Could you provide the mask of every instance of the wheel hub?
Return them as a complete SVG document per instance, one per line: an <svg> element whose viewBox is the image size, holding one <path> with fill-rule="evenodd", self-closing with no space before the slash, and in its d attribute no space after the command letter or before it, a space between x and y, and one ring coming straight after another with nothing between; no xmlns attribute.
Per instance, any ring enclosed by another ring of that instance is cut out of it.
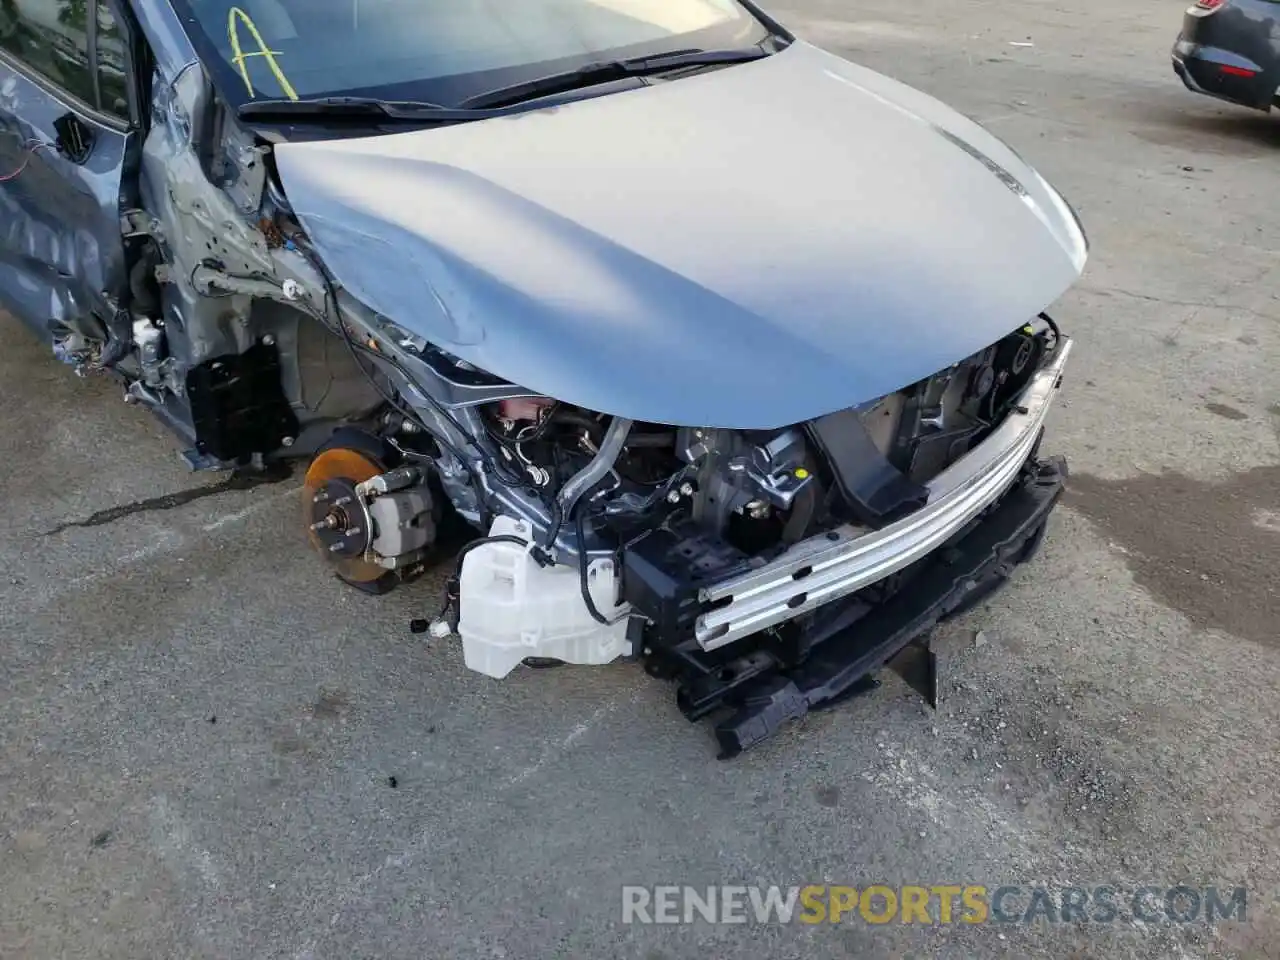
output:
<svg viewBox="0 0 1280 960"><path fill-rule="evenodd" d="M387 570L365 558L374 535L372 520L364 502L355 490L355 486L383 472L381 466L364 454L348 448L337 447L320 453L309 467L303 486L303 517L311 543L324 560L341 578L354 583L370 583L387 574Z"/></svg>
<svg viewBox="0 0 1280 960"><path fill-rule="evenodd" d="M370 546L372 538L372 521L362 499L355 491L355 483L346 478L335 478L326 482L311 498L311 523L309 529L322 549L336 559L362 558Z"/></svg>

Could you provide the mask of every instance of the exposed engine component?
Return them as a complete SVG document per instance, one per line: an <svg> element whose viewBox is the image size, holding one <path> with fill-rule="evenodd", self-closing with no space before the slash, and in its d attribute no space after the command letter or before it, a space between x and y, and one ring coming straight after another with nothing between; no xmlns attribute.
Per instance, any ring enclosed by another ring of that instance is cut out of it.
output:
<svg viewBox="0 0 1280 960"><path fill-rule="evenodd" d="M805 442L801 432L794 429L745 433L738 431L686 428L678 433L677 449L679 457L693 467L695 479L690 512L694 521L718 532L726 532L736 518L754 521L771 521L790 510L797 497L810 485L812 479ZM781 533L775 529L774 540Z"/></svg>
<svg viewBox="0 0 1280 960"><path fill-rule="evenodd" d="M891 398L900 409L889 444L880 446L895 468L917 483L923 483L980 443L1007 411L1010 403L1021 392L1044 357L1047 347L1057 336L1051 329L1038 332L1028 324L984 350L874 405L880 412L889 412Z"/></svg>
<svg viewBox="0 0 1280 960"><path fill-rule="evenodd" d="M489 534L464 546L431 636L460 635L468 667L500 679L521 663L605 663L620 656L639 655L651 673L679 680L678 703L691 719L731 706L740 712L721 737L730 753L855 684L838 658L827 663L820 652L891 603L926 568L939 541L910 524L933 511L940 529L954 534L986 502L1019 477L1028 490L1008 516L1018 518L1012 539L965 555L964 567L939 569L932 617L960 602L953 594L972 578L986 579L987 554L1027 556L1039 522L1061 489L1061 471L1027 466L1061 360L1048 364L1061 339L1051 322L1048 329L1020 328L994 345L874 403L835 412L791 427L755 431L631 422L539 396L515 394L426 412L398 407L384 421L385 439L348 437L317 457L307 479L310 536L342 579L381 591L423 566L443 501ZM980 486L940 478L990 435L1001 438L974 456L989 461ZM413 345L413 357L431 357L431 372L458 384L472 376L444 354ZM1033 395L1036 413L1027 425L1012 415ZM792 684L785 671L805 669L814 677ZM871 664L879 653L859 650L853 662ZM905 643L915 634L907 623L893 633Z"/></svg>
<svg viewBox="0 0 1280 960"><path fill-rule="evenodd" d="M851 521L873 529L921 506L928 496L923 484L972 448L993 428L1038 366L1054 334L1025 326L986 350L862 409L838 411L800 426L769 431L744 431L638 423L606 416L539 396L513 395L448 415L444 422L459 431L445 447L433 446L434 431L400 417L407 444L429 458L440 489L464 518L488 525L501 515L529 521L534 545L543 561L574 565L579 554L610 550L656 528L684 530L677 540L701 543L693 552L763 561L823 527ZM410 539L358 545L383 557L381 568L393 569L416 562L421 545ZM399 522L423 508L415 500L388 513L387 522ZM454 365L449 356L434 352L435 370ZM464 381L471 373L461 368L450 375ZM458 452L457 442L471 445L471 455ZM379 509L391 511L392 499Z"/></svg>
<svg viewBox="0 0 1280 960"><path fill-rule="evenodd" d="M789 510L798 494L811 482L812 476L806 466L808 455L803 434L796 430L784 430L766 441L752 445L748 453L730 458L727 465L730 473L742 473L763 501L779 509ZM753 500L742 506L753 508L753 515L759 517L765 515L758 502Z"/></svg>
<svg viewBox="0 0 1280 960"><path fill-rule="evenodd" d="M637 423L584 410L541 396L513 395L437 418L437 423L455 428L444 447L434 443L440 432L418 423L404 440L424 458L432 458L431 471L455 508L472 522L488 524L503 514L530 521L535 545L546 552L543 559L571 563L579 552L613 548L647 529L690 521L700 532L749 557L766 558L826 525L851 520L873 528L920 506L926 497L922 484L963 455L988 433L1039 365L1052 334L1025 326L986 350L862 409L840 411L803 425L771 431L743 431ZM402 542L387 540L377 552L385 570L413 564L421 547L411 536ZM393 523L422 509L403 495L379 507ZM456 365L438 350L433 355L434 370ZM584 544L574 534L578 517L592 534ZM400 417L400 429L407 433L415 420ZM461 369L449 375L464 382L471 373ZM359 544L361 555L373 544Z"/></svg>
<svg viewBox="0 0 1280 960"><path fill-rule="evenodd" d="M164 359L164 348L165 338L163 329L146 317L133 321L133 339L137 352L137 357L143 383L149 387L155 388L160 386L163 380L162 363Z"/></svg>

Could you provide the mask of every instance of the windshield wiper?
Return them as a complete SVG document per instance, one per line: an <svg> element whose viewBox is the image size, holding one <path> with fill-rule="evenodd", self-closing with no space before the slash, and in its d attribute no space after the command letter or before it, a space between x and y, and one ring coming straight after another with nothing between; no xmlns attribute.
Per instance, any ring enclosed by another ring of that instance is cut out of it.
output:
<svg viewBox="0 0 1280 960"><path fill-rule="evenodd" d="M392 121L444 123L468 121L503 115L509 112L500 109L544 96L602 84L615 80L698 66L737 63L761 59L769 54L758 46L739 49L717 50L687 49L651 56L591 63L573 70L545 76L499 88L468 98L455 108L424 101L394 101L368 97L332 96L294 100L284 99L253 100L242 104L236 111L240 119L303 118L367 119L381 122Z"/></svg>
<svg viewBox="0 0 1280 960"><path fill-rule="evenodd" d="M377 121L412 121L451 122L479 119L492 115L491 111L448 108L438 104L421 101L391 101L374 98L338 96L295 100L281 99L257 100L244 103L237 110L237 116L242 119L289 118L365 118Z"/></svg>
<svg viewBox="0 0 1280 960"><path fill-rule="evenodd" d="M687 67L748 62L770 55L758 46L739 49L713 50L695 49L679 50L656 55L619 60L594 62L575 69L513 84L470 97L459 105L460 109L481 109L505 106L532 99L636 76L660 73Z"/></svg>

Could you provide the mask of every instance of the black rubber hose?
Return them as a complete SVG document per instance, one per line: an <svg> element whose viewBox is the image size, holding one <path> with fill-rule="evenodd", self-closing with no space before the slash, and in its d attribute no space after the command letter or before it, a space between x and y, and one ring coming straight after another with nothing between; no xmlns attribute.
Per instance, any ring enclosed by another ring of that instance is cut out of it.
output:
<svg viewBox="0 0 1280 960"><path fill-rule="evenodd" d="M612 625L611 621L598 610L590 593L588 577L589 569L589 561L585 538L585 517L583 511L578 511L575 524L578 543L579 561L579 577L581 594L585 605L592 618L603 625Z"/></svg>
<svg viewBox="0 0 1280 960"><path fill-rule="evenodd" d="M675 443L675 435L672 431L663 433L634 433L628 436L623 448L661 448L671 446Z"/></svg>
<svg viewBox="0 0 1280 960"><path fill-rule="evenodd" d="M552 520L544 547L540 552L542 559L538 560L541 564L545 558L549 563L551 552L555 551L555 544L564 521L563 512L558 497L552 499Z"/></svg>
<svg viewBox="0 0 1280 960"><path fill-rule="evenodd" d="M456 557L455 570L455 577L460 579L462 571L463 562L467 554L474 549L487 544L500 543L510 543L525 547L529 547L529 542L524 538L511 534L498 535L482 537L467 543L460 549Z"/></svg>
<svg viewBox="0 0 1280 960"><path fill-rule="evenodd" d="M552 415L558 423L568 423L580 426L587 431L592 441L598 446L603 438L606 428L604 424L584 412L571 409L558 409Z"/></svg>

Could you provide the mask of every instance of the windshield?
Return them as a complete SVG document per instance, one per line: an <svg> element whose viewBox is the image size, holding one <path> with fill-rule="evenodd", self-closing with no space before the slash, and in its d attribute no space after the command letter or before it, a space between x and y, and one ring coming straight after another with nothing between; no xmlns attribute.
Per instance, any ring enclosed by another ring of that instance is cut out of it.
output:
<svg viewBox="0 0 1280 960"><path fill-rule="evenodd" d="M346 95L422 100L449 105L492 89L595 62L695 48L714 49L747 47L765 40L769 31L735 0L174 0L178 12L219 89L235 108L251 100Z"/></svg>

